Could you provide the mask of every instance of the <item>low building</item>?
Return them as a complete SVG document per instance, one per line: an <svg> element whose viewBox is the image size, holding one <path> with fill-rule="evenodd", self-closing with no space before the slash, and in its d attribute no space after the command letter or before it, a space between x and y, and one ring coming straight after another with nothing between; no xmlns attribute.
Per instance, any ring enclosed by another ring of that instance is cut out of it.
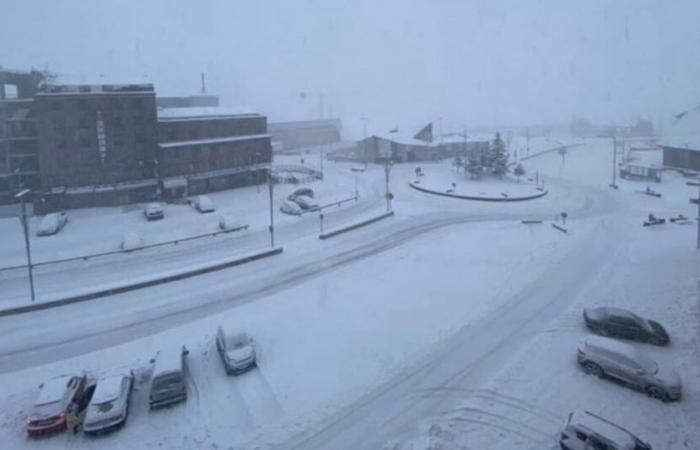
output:
<svg viewBox="0 0 700 450"><path fill-rule="evenodd" d="M662 149L663 153L663 167L670 168L700 172L700 137L678 138L664 139L659 145Z"/></svg>
<svg viewBox="0 0 700 450"><path fill-rule="evenodd" d="M256 113L250 113L223 108L164 108L158 110L158 163L164 198L173 198L262 183L267 180L267 171L272 159L270 136L267 131L266 117Z"/></svg>
<svg viewBox="0 0 700 450"><path fill-rule="evenodd" d="M268 123L268 130L271 135L276 148L283 150L300 149L300 148L324 145L340 142L342 125L340 119L324 119L320 120L314 120Z"/></svg>
<svg viewBox="0 0 700 450"><path fill-rule="evenodd" d="M477 153L481 155L489 151L489 141L465 141L462 136L446 136L439 142L433 142L421 140L414 137L403 136L397 133L389 133L385 135L374 135L359 141L356 148L355 160L362 162L366 161L370 163L383 163L389 154L393 162L405 162L436 161L457 156L468 157L473 154Z"/></svg>

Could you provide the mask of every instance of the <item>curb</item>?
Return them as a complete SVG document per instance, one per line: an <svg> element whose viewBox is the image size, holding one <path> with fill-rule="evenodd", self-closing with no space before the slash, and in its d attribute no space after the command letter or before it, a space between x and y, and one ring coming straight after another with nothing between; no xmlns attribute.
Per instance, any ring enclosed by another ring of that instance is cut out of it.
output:
<svg viewBox="0 0 700 450"><path fill-rule="evenodd" d="M44 310L95 299L157 285L179 280L244 264L261 259L283 253L283 247L276 247L271 249L220 262L212 265L189 270L164 276L159 278L141 281L136 283L117 286L97 291L85 293L66 298L23 306L8 308L0 310L0 317L25 313L35 311Z"/></svg>
<svg viewBox="0 0 700 450"><path fill-rule="evenodd" d="M430 194L441 196L466 200L490 202L512 202L525 201L537 199L547 195L548 191L546 189L540 193L531 196L521 197L477 197L452 194L431 190L419 187L410 182L409 181L409 186L418 191Z"/></svg>
<svg viewBox="0 0 700 450"><path fill-rule="evenodd" d="M363 227L382 220L390 217L394 216L394 211L391 211L360 222L355 223L351 225L336 229L319 235L319 239L324 240L338 235L344 233Z"/></svg>

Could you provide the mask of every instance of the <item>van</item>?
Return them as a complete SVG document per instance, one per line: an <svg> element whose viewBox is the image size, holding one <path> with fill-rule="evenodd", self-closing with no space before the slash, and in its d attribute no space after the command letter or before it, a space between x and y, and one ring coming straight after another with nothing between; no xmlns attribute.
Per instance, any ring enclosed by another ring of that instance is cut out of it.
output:
<svg viewBox="0 0 700 450"><path fill-rule="evenodd" d="M159 352L155 359L155 364L151 381L149 395L149 404L151 409L155 409L184 401L187 399L187 389L186 387L188 374L187 365L187 356L189 352L184 345L180 350L170 349L166 351Z"/></svg>
<svg viewBox="0 0 700 450"><path fill-rule="evenodd" d="M196 199L194 203L197 210L201 213L207 213L215 211L215 206L212 200L208 196L204 195L199 195Z"/></svg>

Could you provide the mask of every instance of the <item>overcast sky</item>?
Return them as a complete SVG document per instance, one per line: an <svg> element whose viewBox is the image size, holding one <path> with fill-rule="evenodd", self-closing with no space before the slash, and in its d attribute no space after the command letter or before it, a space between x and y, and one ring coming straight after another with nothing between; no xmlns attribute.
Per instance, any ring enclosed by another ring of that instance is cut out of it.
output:
<svg viewBox="0 0 700 450"><path fill-rule="evenodd" d="M369 132L384 132L397 125L406 131L443 116L445 131L483 124L523 124L570 121L574 114L596 121L626 123L640 117L669 121L670 115L700 104L700 0L599 0L415 0L288 0L266 1L117 0L79 1L2 0L2 23L0 30L0 65L12 69L47 68L73 81L154 82L159 95L198 93L201 71L207 74L209 92L220 94L225 105L249 107L276 121L319 117L319 92L324 94L325 114L342 117L347 134L361 134L361 116L369 117ZM299 93L309 92L304 101Z"/></svg>

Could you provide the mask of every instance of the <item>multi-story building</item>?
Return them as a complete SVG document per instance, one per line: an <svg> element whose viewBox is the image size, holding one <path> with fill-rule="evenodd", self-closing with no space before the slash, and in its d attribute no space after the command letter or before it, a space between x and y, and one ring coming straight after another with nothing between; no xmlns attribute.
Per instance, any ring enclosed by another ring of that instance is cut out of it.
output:
<svg viewBox="0 0 700 450"><path fill-rule="evenodd" d="M38 71L24 72L0 70L0 204L10 203L14 201L14 195L20 190L26 188L34 190L38 189L40 185L39 174L39 158L35 120L35 111L33 97L41 84L46 79L46 74Z"/></svg>
<svg viewBox="0 0 700 450"><path fill-rule="evenodd" d="M267 132L266 117L256 113L243 113L222 108L163 108L158 111L159 150L158 155L159 169L164 195L168 197L176 197L261 183L266 180L267 170L272 159L270 136Z"/></svg>

